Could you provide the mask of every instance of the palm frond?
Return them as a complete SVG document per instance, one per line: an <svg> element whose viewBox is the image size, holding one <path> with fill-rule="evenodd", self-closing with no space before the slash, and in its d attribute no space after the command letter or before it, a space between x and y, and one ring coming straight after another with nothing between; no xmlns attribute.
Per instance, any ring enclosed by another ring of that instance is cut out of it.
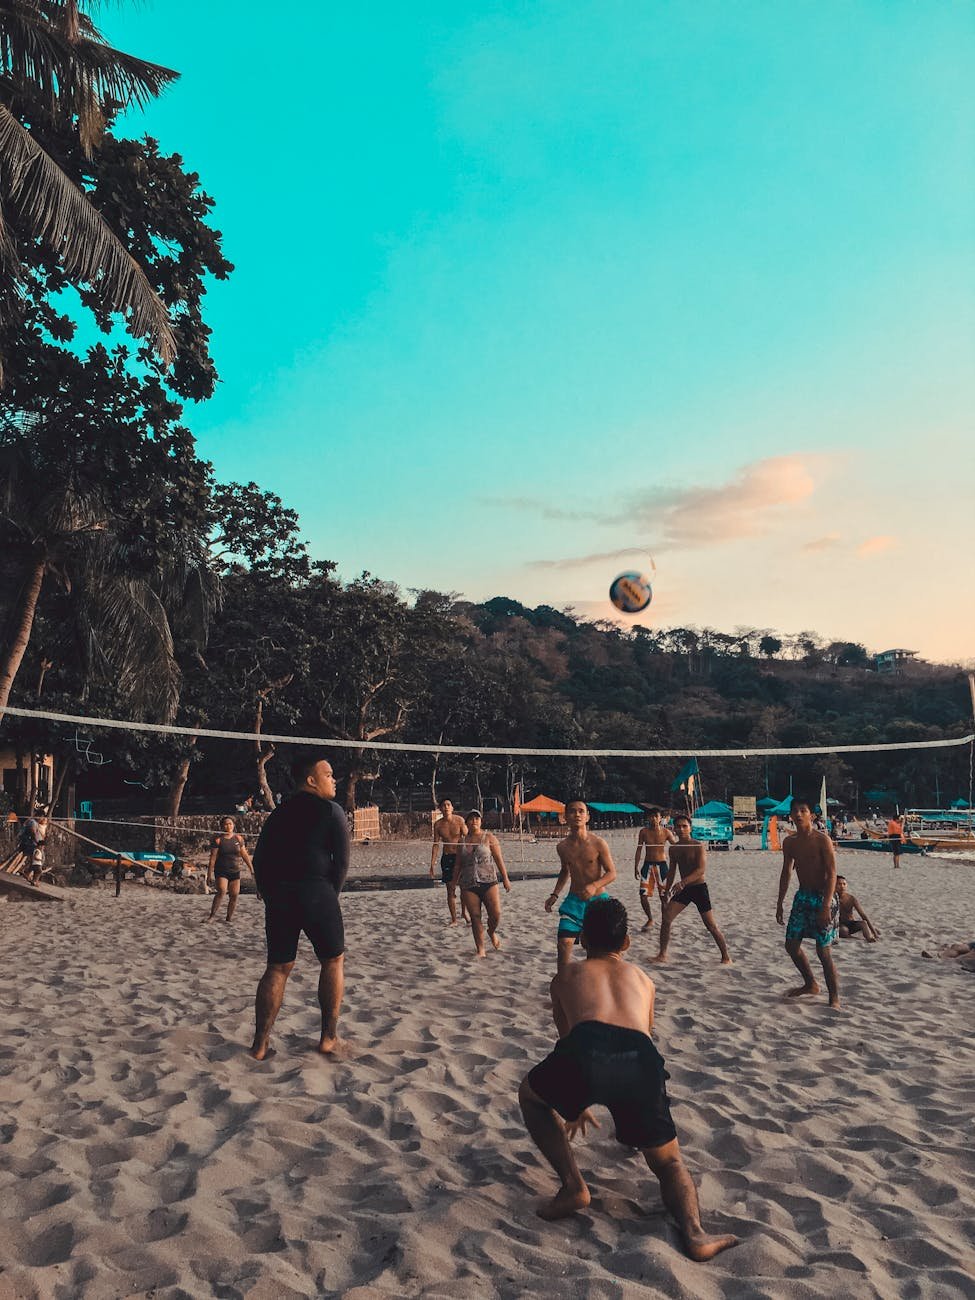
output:
<svg viewBox="0 0 975 1300"><path fill-rule="evenodd" d="M180 76L176 71L117 50L107 43L87 15L79 14L75 5L37 0L0 0L0 66L15 85L29 86L41 93L52 106L69 115L80 113L90 94L102 101L110 99L123 106L147 103Z"/></svg>
<svg viewBox="0 0 975 1300"><path fill-rule="evenodd" d="M175 357L175 336L165 306L152 288L142 268L128 252L95 207L36 142L6 106L0 102L0 197L15 209L33 236L44 241L56 252L68 274L100 291L111 310L127 314L129 326L137 336L150 338L163 363L170 364Z"/></svg>
<svg viewBox="0 0 975 1300"><path fill-rule="evenodd" d="M180 671L176 661L172 634L163 604L148 583L139 579L121 576L92 578L84 595L92 646L98 661L110 665L117 688L141 712L169 721L175 716L179 699Z"/></svg>

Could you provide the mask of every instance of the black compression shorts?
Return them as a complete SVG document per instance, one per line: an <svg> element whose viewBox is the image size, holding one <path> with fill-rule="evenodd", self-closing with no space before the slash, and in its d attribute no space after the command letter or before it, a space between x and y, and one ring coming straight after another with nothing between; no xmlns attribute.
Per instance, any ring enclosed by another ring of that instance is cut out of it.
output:
<svg viewBox="0 0 975 1300"><path fill-rule="evenodd" d="M677 891L671 897L672 902L683 905L696 905L700 914L704 915L712 909L708 887L705 881L696 882Z"/></svg>
<svg viewBox="0 0 975 1300"><path fill-rule="evenodd" d="M338 897L331 883L322 878L299 882L278 882L271 893L265 893L265 924L267 943L267 959L269 964L285 964L295 961L301 931L307 935L319 960L324 961L338 957L344 952L344 925Z"/></svg>
<svg viewBox="0 0 975 1300"><path fill-rule="evenodd" d="M648 1035L638 1031L593 1021L579 1022L555 1047L552 1053L528 1075L527 1082L534 1092L566 1120L573 1121L592 1103L607 1106L614 1120L617 1140L624 1145L641 1149L661 1147L676 1138L666 1090L667 1073L662 1058Z"/></svg>

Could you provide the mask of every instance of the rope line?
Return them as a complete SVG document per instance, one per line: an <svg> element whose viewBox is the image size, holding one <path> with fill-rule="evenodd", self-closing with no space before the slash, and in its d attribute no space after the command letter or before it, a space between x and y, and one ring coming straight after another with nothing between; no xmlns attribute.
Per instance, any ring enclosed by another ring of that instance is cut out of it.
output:
<svg viewBox="0 0 975 1300"><path fill-rule="evenodd" d="M85 725L107 729L130 730L169 735L283 744L313 745L333 748L439 754L461 754L479 756L649 759L654 758L743 758L781 755L786 756L901 751L960 747L975 742L975 733L948 739L871 744L806 746L802 747L707 749L696 748L643 750L601 749L566 749L430 744L353 740L341 738L241 732L215 729L188 727L85 716L7 706L5 712L13 716Z"/></svg>

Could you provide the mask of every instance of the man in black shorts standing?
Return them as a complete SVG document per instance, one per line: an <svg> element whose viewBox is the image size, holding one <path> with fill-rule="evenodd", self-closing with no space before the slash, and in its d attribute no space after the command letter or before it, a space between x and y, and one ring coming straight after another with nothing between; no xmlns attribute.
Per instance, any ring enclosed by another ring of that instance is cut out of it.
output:
<svg viewBox="0 0 975 1300"><path fill-rule="evenodd" d="M582 922L581 940L587 961L565 963L551 983L553 1015L560 1038L552 1053L523 1079L518 1098L529 1134L561 1180L560 1190L537 1211L542 1219L557 1220L589 1206L591 1197L571 1150L570 1139L589 1125L600 1126L588 1108L594 1104L606 1105L614 1121L618 1143L640 1150L659 1183L664 1204L676 1221L687 1255L702 1262L737 1243L733 1235L707 1236L702 1226L695 1186L682 1158L670 1112L664 1063L651 1038L655 992L653 981L623 958L629 945L626 910L618 900L609 898L590 901Z"/></svg>
<svg viewBox="0 0 975 1300"><path fill-rule="evenodd" d="M678 814L673 819L673 826L678 838L669 848L670 864L662 893L663 905L659 953L650 960L655 963L666 962L671 930L676 917L690 904L697 907L703 923L713 938L720 952L722 965L732 964L726 943L714 917L708 887L705 881L707 850L703 843L691 839L691 819L685 814ZM674 888L675 875L679 869L681 879Z"/></svg>
<svg viewBox="0 0 975 1300"><path fill-rule="evenodd" d="M296 793L267 817L254 852L254 869L258 892L264 900L268 964L256 991L256 1029L250 1055L262 1061L274 1052L269 1047L270 1032L281 1005L289 975L294 965L301 931L305 931L321 964L319 992L322 1020L319 1052L332 1055L340 1046L337 1027L344 986L344 927L338 896L344 884L349 866L349 833L346 815L335 800L336 784L330 763L318 753L296 759L291 766Z"/></svg>
<svg viewBox="0 0 975 1300"><path fill-rule="evenodd" d="M443 797L438 804L442 817L433 825L433 839L430 870L430 878L434 879L438 848L441 852L440 864L442 881L447 891L447 900L451 925L458 924L456 894L454 878L457 856L462 842L467 834L467 828L464 818L456 814L451 800ZM462 899L461 904L461 914L467 923L467 911Z"/></svg>

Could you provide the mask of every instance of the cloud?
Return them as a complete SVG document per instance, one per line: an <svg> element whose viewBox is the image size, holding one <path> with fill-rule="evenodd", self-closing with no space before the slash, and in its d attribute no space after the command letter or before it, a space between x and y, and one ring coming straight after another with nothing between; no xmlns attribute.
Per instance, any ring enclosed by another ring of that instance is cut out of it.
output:
<svg viewBox="0 0 975 1300"><path fill-rule="evenodd" d="M594 522L603 524L615 522L615 516L609 516L602 512L554 505L544 500L526 497L479 497L478 502L488 506L525 512L546 519L563 522Z"/></svg>
<svg viewBox="0 0 975 1300"><path fill-rule="evenodd" d="M897 545L897 539L887 535L879 535L867 539L857 547L857 555L862 558L866 558L886 552Z"/></svg>
<svg viewBox="0 0 975 1300"><path fill-rule="evenodd" d="M572 569L637 553L647 553L647 548L684 550L759 536L768 533L798 505L812 496L817 489L817 475L831 468L837 459L820 454L794 455L765 458L742 467L724 484L668 490L657 486L630 494L610 512L575 511L523 498L493 499L492 504L535 511L545 517L574 521L589 520L619 526L621 516L648 538L647 545L560 559L532 561L529 568ZM832 534L808 544L804 549L821 549L839 542L839 535Z"/></svg>
<svg viewBox="0 0 975 1300"><path fill-rule="evenodd" d="M801 550L805 552L818 552L833 548L839 544L841 540L840 534L836 533L831 533L824 536L809 541L803 544Z"/></svg>
<svg viewBox="0 0 975 1300"><path fill-rule="evenodd" d="M810 465L823 462L823 456L807 457L798 454L764 459L742 467L727 483L711 487L693 487L664 495L656 493L634 502L637 518L659 529L660 544L683 548L708 545L758 536L768 532L793 507L812 496L817 484Z"/></svg>
<svg viewBox="0 0 975 1300"><path fill-rule="evenodd" d="M647 548L626 548L611 551L592 553L587 555L557 559L545 559L530 561L526 567L538 569L559 570L571 570L611 560L620 560L626 557L636 555L648 556Z"/></svg>

